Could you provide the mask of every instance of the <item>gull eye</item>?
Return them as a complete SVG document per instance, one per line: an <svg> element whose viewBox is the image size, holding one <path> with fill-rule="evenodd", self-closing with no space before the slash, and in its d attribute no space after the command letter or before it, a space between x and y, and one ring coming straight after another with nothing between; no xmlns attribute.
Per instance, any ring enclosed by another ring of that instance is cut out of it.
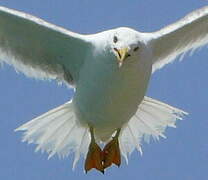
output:
<svg viewBox="0 0 208 180"><path fill-rule="evenodd" d="M118 39L117 36L114 36L113 38L113 42L116 43L117 43Z"/></svg>
<svg viewBox="0 0 208 180"><path fill-rule="evenodd" d="M139 50L139 47L138 46L134 48L133 51L135 52Z"/></svg>

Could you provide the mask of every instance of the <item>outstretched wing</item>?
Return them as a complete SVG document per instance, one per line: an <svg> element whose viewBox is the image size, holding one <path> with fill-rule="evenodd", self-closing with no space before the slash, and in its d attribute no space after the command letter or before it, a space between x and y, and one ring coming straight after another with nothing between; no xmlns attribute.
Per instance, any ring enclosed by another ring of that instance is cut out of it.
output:
<svg viewBox="0 0 208 180"><path fill-rule="evenodd" d="M22 72L28 76L43 79L57 79L71 83L79 78L78 77L79 71L83 63L84 58L90 47L90 45L87 40L86 36L74 33L66 30L60 27L53 25L33 16L20 12L3 7L0 7L0 62L2 61L14 66L17 70Z"/></svg>
<svg viewBox="0 0 208 180"><path fill-rule="evenodd" d="M166 27L158 31L153 33L153 40L150 42L153 50L153 72L158 69L171 62L178 56L188 51L193 50L208 43L208 6L205 7L197 10L189 14L182 19L173 24Z"/></svg>

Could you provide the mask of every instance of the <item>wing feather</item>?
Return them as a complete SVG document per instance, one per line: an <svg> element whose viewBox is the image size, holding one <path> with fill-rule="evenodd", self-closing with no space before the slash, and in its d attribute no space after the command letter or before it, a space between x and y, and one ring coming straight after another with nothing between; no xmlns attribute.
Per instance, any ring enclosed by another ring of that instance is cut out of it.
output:
<svg viewBox="0 0 208 180"><path fill-rule="evenodd" d="M90 44L87 40L86 36L79 34L71 32L65 29L46 22L38 18L25 13L3 7L0 7L0 62L2 61L14 66L17 70L22 72L28 76L43 79L57 79L66 81L72 84L72 78L75 82L78 78L79 71L83 63L86 54L90 48Z"/></svg>
<svg viewBox="0 0 208 180"><path fill-rule="evenodd" d="M206 6L191 13L186 16L182 19L173 24L166 27L158 31L153 33L153 39L151 42L151 47L152 45L154 59L153 62L153 72L158 69L162 68L165 65L171 62L177 57L189 51L195 50L195 49L208 43L208 6Z"/></svg>

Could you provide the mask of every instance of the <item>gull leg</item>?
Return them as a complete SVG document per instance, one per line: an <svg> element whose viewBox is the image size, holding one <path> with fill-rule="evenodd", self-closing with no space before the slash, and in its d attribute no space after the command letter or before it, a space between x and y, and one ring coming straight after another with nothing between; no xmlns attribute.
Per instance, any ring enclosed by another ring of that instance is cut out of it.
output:
<svg viewBox="0 0 208 180"><path fill-rule="evenodd" d="M119 167L121 163L121 160L120 151L118 138L120 133L120 129L118 129L116 134L111 141L107 144L106 145L103 150L103 157L104 155L103 163L104 169L112 165L113 163Z"/></svg>
<svg viewBox="0 0 208 180"><path fill-rule="evenodd" d="M94 135L94 131L92 127L90 127L91 141L91 143L90 143L87 155L85 162L85 171L86 173L93 168L94 168L103 173L104 175L103 159L103 153L101 149L97 144L95 141Z"/></svg>

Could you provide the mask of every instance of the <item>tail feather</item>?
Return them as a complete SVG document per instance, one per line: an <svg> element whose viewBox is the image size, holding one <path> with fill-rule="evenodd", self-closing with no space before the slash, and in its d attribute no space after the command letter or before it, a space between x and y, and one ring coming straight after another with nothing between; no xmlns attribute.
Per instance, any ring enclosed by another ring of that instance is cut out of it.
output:
<svg viewBox="0 0 208 180"><path fill-rule="evenodd" d="M47 128L44 129L44 133L37 141L38 145L36 149L36 151L39 151L41 149L47 149L47 144L49 140L52 142L57 141L58 141L58 140L63 134L64 133L63 130L64 127L69 127L68 122L69 124L68 120L70 119L62 117L63 119L61 121L57 121L59 120L57 119L56 123L50 123ZM55 144L53 142L51 149L55 148ZM68 129L65 130L68 131Z"/></svg>
<svg viewBox="0 0 208 180"><path fill-rule="evenodd" d="M49 153L49 158L56 154L60 157L66 157L71 153L75 153L75 157L73 167L74 168L81 155L85 157L87 152L87 148L90 142L90 134L88 128L80 125L76 118L76 115L74 114L73 103L69 102L52 110L32 120L16 129L15 131L25 131L23 137L23 141L27 141L28 143L32 143L37 144L36 151L42 150L40 151Z"/></svg>
<svg viewBox="0 0 208 180"><path fill-rule="evenodd" d="M54 119L58 117L61 113L65 112L67 111L65 111L67 106L66 105L67 103L63 105L51 110L48 112L24 124L16 129L15 130L15 131L24 130L28 130L28 128L34 128L34 126L40 126L47 123L47 122L51 120L50 118L53 118ZM41 120L44 119L44 121ZM46 118L48 119L45 119Z"/></svg>
<svg viewBox="0 0 208 180"><path fill-rule="evenodd" d="M55 148L53 150L49 155L48 159L50 159L54 154L55 156L56 152L59 152L59 154L65 154L67 153L63 151L63 150L67 143L66 143L69 136L70 138L70 136L72 132L74 128L75 130L75 125L77 124L73 123L71 127L70 128L69 130L68 127L70 126L66 126L61 130L65 132L66 133L62 134L62 137L61 135L59 141L55 144ZM60 156L59 156L60 158L62 157Z"/></svg>
<svg viewBox="0 0 208 180"><path fill-rule="evenodd" d="M16 129L15 131L25 131L23 137L23 141L27 141L28 143L32 143L37 144L36 151L40 151L49 153L48 159L57 154L61 158L67 157L71 153L75 154L73 165L73 170L81 155L82 156L86 157L91 138L90 135L89 128L81 125L77 119L75 114L72 102L68 102L32 120ZM131 118L129 122L122 127L120 136L119 137L119 141L121 153L128 163L128 156L133 152L135 148L142 154L141 145L143 141L149 142L151 137L157 140L161 137L165 138L164 134L163 134L167 127L175 127L176 120L180 120L185 115L187 115L187 113L181 110L168 105L145 96L143 100L134 116Z"/></svg>
<svg viewBox="0 0 208 180"><path fill-rule="evenodd" d="M122 129L121 134L119 138L120 146L122 155L124 156L127 161L127 157L132 153L135 148L142 154L141 147L142 142L149 142L151 138L151 137L156 140L159 140L159 136L160 137L166 138L165 137L164 133L167 127L176 127L175 124L177 120L181 120L183 116L188 114L188 113L176 108L148 97L144 97L143 101L140 105L136 113L130 120Z"/></svg>
<svg viewBox="0 0 208 180"><path fill-rule="evenodd" d="M120 150L122 155L125 159L128 165L128 156L133 152L135 148L142 154L142 151L140 143L138 143L141 137L139 137L139 135L136 130L135 132L133 126L132 128L132 123L129 123L122 129L121 134L119 138L120 146Z"/></svg>

